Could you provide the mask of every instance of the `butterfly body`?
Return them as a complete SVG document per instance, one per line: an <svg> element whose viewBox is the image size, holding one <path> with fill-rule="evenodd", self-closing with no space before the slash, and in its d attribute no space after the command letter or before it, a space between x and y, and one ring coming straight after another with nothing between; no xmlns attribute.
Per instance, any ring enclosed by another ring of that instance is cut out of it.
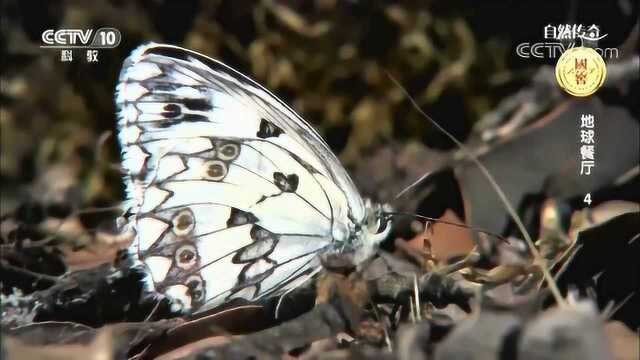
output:
<svg viewBox="0 0 640 360"><path fill-rule="evenodd" d="M194 312L214 307L234 298L252 300L279 294L296 286L319 267L317 255L325 251L355 251L360 259L365 258L389 230L382 218L380 207L363 200L345 170L317 132L291 109L267 90L245 76L217 61L195 52L169 45L147 44L136 49L124 63L117 92L119 139L122 147L127 197L125 205L129 223L137 233L129 251L148 271L148 287L170 297L185 311Z"/></svg>

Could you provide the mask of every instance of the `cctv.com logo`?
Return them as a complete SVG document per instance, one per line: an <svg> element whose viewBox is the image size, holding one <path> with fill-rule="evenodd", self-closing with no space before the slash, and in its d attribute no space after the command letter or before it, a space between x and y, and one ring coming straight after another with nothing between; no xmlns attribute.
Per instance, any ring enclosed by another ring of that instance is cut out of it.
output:
<svg viewBox="0 0 640 360"><path fill-rule="evenodd" d="M112 28L101 28L96 30L92 29L48 29L43 32L41 37L42 43L41 48L115 48L121 43L121 35L118 29Z"/></svg>
<svg viewBox="0 0 640 360"><path fill-rule="evenodd" d="M553 59L558 58L568 49L575 47L575 43L570 43L566 45L560 42L541 42L537 43L521 43L516 48L516 54L523 58L548 58ZM619 50L616 48L594 48L604 59L619 58Z"/></svg>

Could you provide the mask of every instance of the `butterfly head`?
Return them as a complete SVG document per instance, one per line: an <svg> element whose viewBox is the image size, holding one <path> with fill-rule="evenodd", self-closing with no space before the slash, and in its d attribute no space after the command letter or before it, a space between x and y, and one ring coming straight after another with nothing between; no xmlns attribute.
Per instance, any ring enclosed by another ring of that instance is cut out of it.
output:
<svg viewBox="0 0 640 360"><path fill-rule="evenodd" d="M356 234L361 245L356 256L356 261L359 262L367 259L372 256L379 244L387 238L391 230L391 220L386 217L385 213L391 210L389 206L390 205L373 203L369 199L365 199L365 205L366 215Z"/></svg>

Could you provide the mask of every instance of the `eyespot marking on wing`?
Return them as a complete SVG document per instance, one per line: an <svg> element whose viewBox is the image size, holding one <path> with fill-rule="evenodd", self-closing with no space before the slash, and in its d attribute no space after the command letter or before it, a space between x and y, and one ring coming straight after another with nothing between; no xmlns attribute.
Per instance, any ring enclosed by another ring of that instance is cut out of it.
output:
<svg viewBox="0 0 640 360"><path fill-rule="evenodd" d="M176 266L183 270L188 270L192 268L197 264L198 260L198 254L197 249L194 245L190 244L186 244L177 248L175 254L175 260Z"/></svg>
<svg viewBox="0 0 640 360"><path fill-rule="evenodd" d="M178 212L172 219L173 231L177 236L185 236L191 233L195 227L196 220L193 213L190 209L186 208Z"/></svg>
<svg viewBox="0 0 640 360"><path fill-rule="evenodd" d="M240 152L240 145L234 142L226 142L219 145L218 157L225 161L231 161L235 159L239 156Z"/></svg>
<svg viewBox="0 0 640 360"><path fill-rule="evenodd" d="M228 167L226 163L220 160L212 160L203 162L204 172L203 178L209 180L215 181L219 181L223 180L226 176L228 172Z"/></svg>

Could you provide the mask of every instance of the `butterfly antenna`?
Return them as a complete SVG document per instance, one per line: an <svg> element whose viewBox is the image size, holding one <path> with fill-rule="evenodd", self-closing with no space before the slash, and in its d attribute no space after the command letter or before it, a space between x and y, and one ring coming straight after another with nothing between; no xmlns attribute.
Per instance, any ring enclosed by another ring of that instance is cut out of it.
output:
<svg viewBox="0 0 640 360"><path fill-rule="evenodd" d="M567 306L557 285L543 259L533 242L521 219L502 190L488 170L479 160L476 155L441 126L421 109L419 105L403 86L387 71L387 75L391 80L402 92L407 98L415 109L420 114L456 144L471 160L480 170L490 183L501 201L505 209L510 215L523 236L534 259L534 262L538 264L548 285L550 290L554 297L556 302L561 306Z"/></svg>
<svg viewBox="0 0 640 360"><path fill-rule="evenodd" d="M447 221L440 219L430 217L417 214L400 212L384 212L383 215L392 217L397 216L401 216L410 217L421 220L425 220L428 222L440 223L454 226L464 228L495 237L504 242L509 243L508 239L507 239L500 235L489 231L484 229L475 227L460 223Z"/></svg>
<svg viewBox="0 0 640 360"><path fill-rule="evenodd" d="M393 201L397 200L404 195L428 178L432 173L431 172L427 172L422 176L414 182L406 187L401 191L394 197Z"/></svg>

